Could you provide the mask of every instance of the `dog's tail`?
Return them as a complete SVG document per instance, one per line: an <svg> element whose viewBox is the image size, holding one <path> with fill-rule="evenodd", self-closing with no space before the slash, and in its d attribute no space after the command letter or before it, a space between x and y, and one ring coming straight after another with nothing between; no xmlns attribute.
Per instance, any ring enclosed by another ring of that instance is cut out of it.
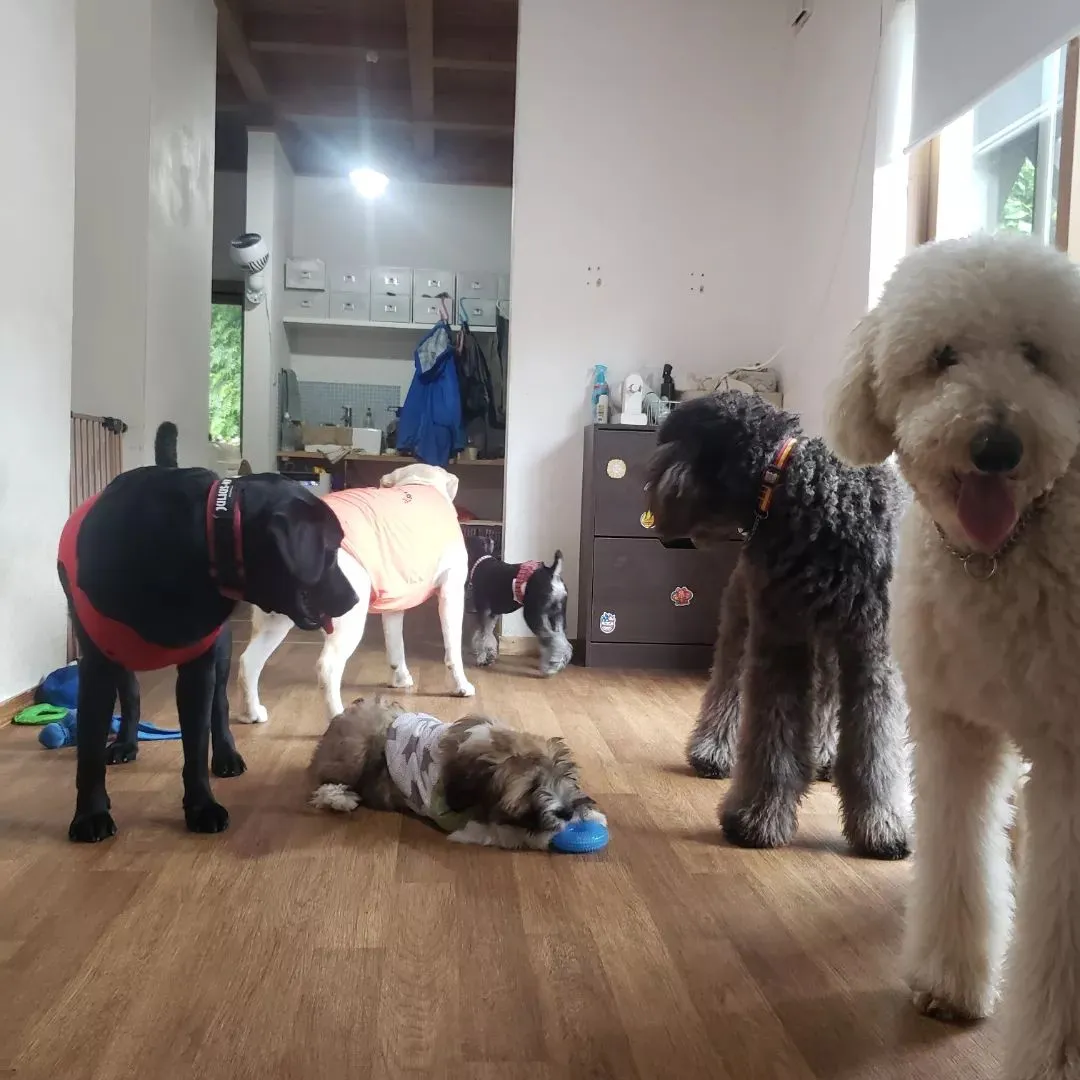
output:
<svg viewBox="0 0 1080 1080"><path fill-rule="evenodd" d="M154 447L155 464L162 467L177 468L178 464L177 450L178 432L176 424L171 421L165 421L159 425L155 436Z"/></svg>
<svg viewBox="0 0 1080 1080"><path fill-rule="evenodd" d="M553 577L557 577L561 578L563 566L563 554L561 549L556 549L552 566L552 571Z"/></svg>

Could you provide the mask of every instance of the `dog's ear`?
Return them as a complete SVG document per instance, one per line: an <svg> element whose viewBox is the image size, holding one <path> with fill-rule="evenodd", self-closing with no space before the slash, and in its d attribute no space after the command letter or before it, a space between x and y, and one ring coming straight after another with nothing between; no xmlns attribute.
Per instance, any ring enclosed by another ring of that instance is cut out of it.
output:
<svg viewBox="0 0 1080 1080"><path fill-rule="evenodd" d="M557 549L555 552L551 569L553 578L561 578L563 566L563 554L561 550Z"/></svg>
<svg viewBox="0 0 1080 1080"><path fill-rule="evenodd" d="M552 737L547 740L547 744L554 770L566 776L576 778L577 768L571 749L565 740L560 737Z"/></svg>
<svg viewBox="0 0 1080 1080"><path fill-rule="evenodd" d="M879 417L872 362L877 330L877 318L872 311L852 330L840 377L831 389L827 423L829 441L840 458L853 465L877 464L887 459L896 449L894 435Z"/></svg>
<svg viewBox="0 0 1080 1080"><path fill-rule="evenodd" d="M267 525L267 533L279 555L286 574L301 585L309 587L319 584L326 573L328 564L343 539L342 527L333 513L324 503L293 499L271 515Z"/></svg>
<svg viewBox="0 0 1080 1080"><path fill-rule="evenodd" d="M454 474L447 471L445 474L445 484L447 496L452 503L455 501L459 488L459 478Z"/></svg>

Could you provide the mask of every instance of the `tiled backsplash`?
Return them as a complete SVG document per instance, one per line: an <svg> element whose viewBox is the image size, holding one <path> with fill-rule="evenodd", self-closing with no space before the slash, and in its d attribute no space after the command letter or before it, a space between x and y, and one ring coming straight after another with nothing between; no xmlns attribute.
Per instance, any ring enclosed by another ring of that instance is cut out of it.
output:
<svg viewBox="0 0 1080 1080"><path fill-rule="evenodd" d="M304 422L308 424L340 424L343 407L351 407L353 427L364 427L367 409L371 409L373 426L385 430L393 415L389 409L401 405L401 389L396 386L331 382L299 381L300 395Z"/></svg>

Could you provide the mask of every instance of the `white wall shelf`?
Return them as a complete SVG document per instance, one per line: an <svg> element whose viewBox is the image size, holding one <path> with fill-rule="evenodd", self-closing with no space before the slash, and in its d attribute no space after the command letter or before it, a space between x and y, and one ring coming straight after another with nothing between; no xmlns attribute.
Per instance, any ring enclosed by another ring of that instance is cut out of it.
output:
<svg viewBox="0 0 1080 1080"><path fill-rule="evenodd" d="M413 332L430 330L434 324L413 322L388 322L365 320L349 320L316 316L289 316L282 319L284 325L300 325L362 330L368 329L409 331ZM476 332L495 333L496 327L470 324L470 328ZM455 323L454 330L459 328Z"/></svg>

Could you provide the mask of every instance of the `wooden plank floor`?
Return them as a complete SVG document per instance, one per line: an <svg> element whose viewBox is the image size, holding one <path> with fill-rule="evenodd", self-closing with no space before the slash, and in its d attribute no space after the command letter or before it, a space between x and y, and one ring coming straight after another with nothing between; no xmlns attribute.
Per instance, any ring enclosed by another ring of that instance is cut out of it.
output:
<svg viewBox="0 0 1080 1080"><path fill-rule="evenodd" d="M696 677L569 670L552 681L536 678L524 658L475 674L478 706L519 726L569 738L583 764L584 781L609 815L613 842L604 855L583 857L462 849L415 820L360 811L349 820L308 809L304 769L323 723L313 674L318 643L295 633L269 664L262 685L272 720L263 728L236 727L248 774L215 786L233 817L222 837L190 836L181 826L179 743L146 744L137 763L112 769L110 789L121 835L95 848L68 844L66 830L73 803L74 752L39 749L33 730L0 729L0 1075L40 1080L366 1080L635 1080L838 1080L842 1078L968 1080L995 1075L994 1026L958 1031L915 1017L897 974L906 866L855 860L843 848L832 791L819 784L804 808L796 844L779 852L748 852L724 846L714 812L726 785L693 778L683 766L682 747L703 685ZM453 719L470 706L443 696L438 650L418 632L406 627L419 707ZM346 700L384 676L379 628L371 626L368 643L348 666ZM144 718L174 726L171 675L144 679Z"/></svg>

